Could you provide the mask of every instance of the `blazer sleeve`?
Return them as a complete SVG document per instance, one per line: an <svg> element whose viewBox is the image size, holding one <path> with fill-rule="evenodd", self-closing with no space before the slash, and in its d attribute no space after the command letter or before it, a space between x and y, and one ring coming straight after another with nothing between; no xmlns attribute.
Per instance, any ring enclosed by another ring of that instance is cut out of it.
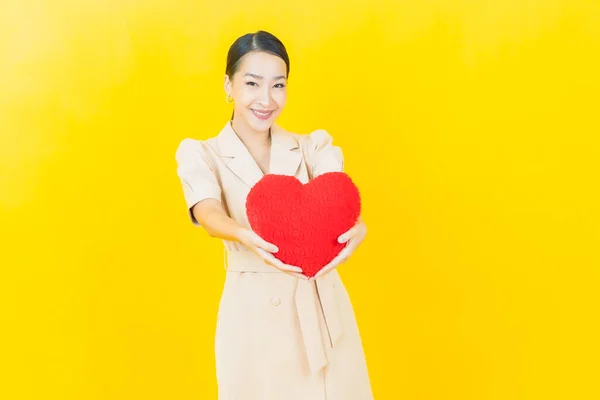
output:
<svg viewBox="0 0 600 400"><path fill-rule="evenodd" d="M344 160L343 153L340 147L333 144L333 137L325 130L320 129L312 132L308 135L308 139L306 144L307 162L310 175L312 179L326 172L344 172Z"/></svg>
<svg viewBox="0 0 600 400"><path fill-rule="evenodd" d="M206 145L203 141L189 138L186 138L181 141L176 151L177 174L181 183L184 197L187 207L188 216L194 225L200 225L192 214L191 209L194 205L203 200L209 198L213 198L221 202L221 188L218 182Z"/></svg>

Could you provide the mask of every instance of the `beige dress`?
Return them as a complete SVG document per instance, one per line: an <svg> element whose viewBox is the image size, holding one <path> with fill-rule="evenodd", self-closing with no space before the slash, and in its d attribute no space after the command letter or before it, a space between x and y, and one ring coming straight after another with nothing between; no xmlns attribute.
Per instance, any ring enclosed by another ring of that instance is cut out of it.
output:
<svg viewBox="0 0 600 400"><path fill-rule="evenodd" d="M368 372L355 315L347 292L336 269L311 283L281 272L263 262L240 243L224 240L226 276L218 313L215 342L216 366L219 400L373 400ZM206 140L184 138L176 151L177 173L181 181L189 217L194 224L198 225L190 210L193 205L207 197L219 200L229 216L243 226L250 228L246 215L245 200L249 191L264 175L253 158L228 121L219 134ZM331 136L325 130L316 130L309 134L290 133L274 123L271 129L272 144L269 173L295 176L303 183L327 171L343 171L343 157L340 148L333 145Z"/></svg>

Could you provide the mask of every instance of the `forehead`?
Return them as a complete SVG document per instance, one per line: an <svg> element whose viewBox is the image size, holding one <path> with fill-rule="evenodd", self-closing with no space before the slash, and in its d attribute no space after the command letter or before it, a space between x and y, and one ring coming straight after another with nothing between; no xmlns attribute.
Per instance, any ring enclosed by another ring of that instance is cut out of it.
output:
<svg viewBox="0 0 600 400"><path fill-rule="evenodd" d="M243 75L247 73L251 73L271 79L275 76L286 76L286 65L284 60L277 56L266 52L252 52L245 55L242 59L239 72Z"/></svg>

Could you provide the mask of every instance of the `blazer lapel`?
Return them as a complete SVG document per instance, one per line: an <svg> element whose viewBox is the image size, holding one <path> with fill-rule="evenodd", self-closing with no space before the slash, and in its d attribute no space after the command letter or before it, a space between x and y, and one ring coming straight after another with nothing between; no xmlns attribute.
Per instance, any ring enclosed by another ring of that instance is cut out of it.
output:
<svg viewBox="0 0 600 400"><path fill-rule="evenodd" d="M270 174L275 174L295 176L302 160L302 153L299 144L295 137L277 124L273 124L271 128L271 139L272 137L270 160Z"/></svg>
<svg viewBox="0 0 600 400"><path fill-rule="evenodd" d="M220 155L225 165L246 184L251 188L255 184L262 178L263 174L252 156L244 144L233 129L229 120L217 137L217 141Z"/></svg>
<svg viewBox="0 0 600 400"><path fill-rule="evenodd" d="M249 187L252 188L264 175L256 162L244 144L233 129L231 125L231 121L228 121L217 137L218 151L226 166ZM302 159L301 151L296 140L292 135L274 123L271 128L271 145L269 174L295 175Z"/></svg>

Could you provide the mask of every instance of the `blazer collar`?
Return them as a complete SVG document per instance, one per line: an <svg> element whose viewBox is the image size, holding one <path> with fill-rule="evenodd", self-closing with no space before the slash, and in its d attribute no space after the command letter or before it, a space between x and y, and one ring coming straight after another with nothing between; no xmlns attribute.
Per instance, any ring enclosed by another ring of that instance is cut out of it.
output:
<svg viewBox="0 0 600 400"><path fill-rule="evenodd" d="M218 151L226 166L246 184L251 188L265 175L263 173L254 159L231 125L231 121L228 121L217 136ZM271 144L269 174L277 174L295 176L302 159L302 155L300 147L295 137L289 132L274 122L271 127Z"/></svg>

